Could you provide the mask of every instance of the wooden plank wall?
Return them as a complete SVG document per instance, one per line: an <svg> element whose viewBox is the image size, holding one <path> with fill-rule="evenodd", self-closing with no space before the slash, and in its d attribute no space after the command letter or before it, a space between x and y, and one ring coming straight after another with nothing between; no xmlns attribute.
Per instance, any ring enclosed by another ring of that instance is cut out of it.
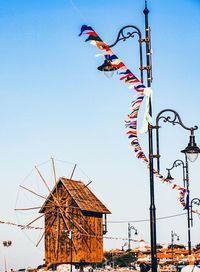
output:
<svg viewBox="0 0 200 272"><path fill-rule="evenodd" d="M71 220L66 220L68 225L73 231L72 259L73 263L79 263L82 259L87 263L97 263L102 262L103 258L103 239L102 218L95 217L91 216L84 216L80 210L76 209L73 215L74 223L72 227ZM70 250L71 252L70 240L68 237L68 233L66 233L66 226L61 216L58 221L56 218L51 227L48 226L50 220L47 220L45 224L46 228L45 243L45 259L47 263L59 263L66 262L70 263Z"/></svg>

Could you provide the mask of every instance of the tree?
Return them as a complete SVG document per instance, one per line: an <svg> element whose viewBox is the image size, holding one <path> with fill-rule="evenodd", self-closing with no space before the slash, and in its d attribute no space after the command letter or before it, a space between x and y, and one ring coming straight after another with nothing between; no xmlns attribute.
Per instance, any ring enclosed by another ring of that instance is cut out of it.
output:
<svg viewBox="0 0 200 272"><path fill-rule="evenodd" d="M171 249L173 247L175 249L185 249L187 248L183 245L181 244L172 244L174 245L170 244L168 247L168 249Z"/></svg>
<svg viewBox="0 0 200 272"><path fill-rule="evenodd" d="M196 245L195 245L193 249L195 251L200 250L200 243Z"/></svg>
<svg viewBox="0 0 200 272"><path fill-rule="evenodd" d="M158 249L162 249L163 247L161 244L157 244L156 247Z"/></svg>
<svg viewBox="0 0 200 272"><path fill-rule="evenodd" d="M121 255L117 255L110 253L105 253L104 256L106 260L106 263L110 265L112 267L114 263L114 266L125 267L131 266L129 265L136 260L136 258L135 253L126 251L120 254Z"/></svg>

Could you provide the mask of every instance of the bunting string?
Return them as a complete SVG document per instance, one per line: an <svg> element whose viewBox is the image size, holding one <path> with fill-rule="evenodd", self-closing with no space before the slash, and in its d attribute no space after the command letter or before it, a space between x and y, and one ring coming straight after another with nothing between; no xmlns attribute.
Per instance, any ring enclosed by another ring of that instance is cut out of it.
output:
<svg viewBox="0 0 200 272"><path fill-rule="evenodd" d="M149 102L151 98L152 92L151 88L147 88L125 65L113 52L109 46L102 40L90 25L82 25L80 35L78 36L87 35L85 42L89 42L103 52L100 54L95 55L98 56L102 56L119 72L116 74L120 75L120 80L124 82L131 91L136 91L137 93L136 98L132 101L131 106L131 111L128 115L128 120L124 122L127 130L126 134L130 140L130 143L134 150L136 157L144 162L149 169L149 161L142 149L139 142L137 129L138 123L138 116L140 108L145 97L146 101L145 111L142 128L139 131L143 133L148 131L148 125L152 123L152 118L149 113ZM157 178L157 180L170 186L172 190L177 190L179 193L179 201L185 210L189 208L189 191L185 188L178 185L165 177L159 173L155 170L152 171Z"/></svg>
<svg viewBox="0 0 200 272"><path fill-rule="evenodd" d="M10 225L18 227L22 229L33 229L40 230L44 228L40 227L37 227L29 225L16 224L16 223L9 221L0 221L0 224L3 224Z"/></svg>

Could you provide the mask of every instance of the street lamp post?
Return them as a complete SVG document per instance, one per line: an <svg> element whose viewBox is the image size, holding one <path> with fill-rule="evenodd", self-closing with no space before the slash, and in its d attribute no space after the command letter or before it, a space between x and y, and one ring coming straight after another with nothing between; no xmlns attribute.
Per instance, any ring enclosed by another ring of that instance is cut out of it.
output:
<svg viewBox="0 0 200 272"><path fill-rule="evenodd" d="M140 31L137 26L132 25L128 25L122 28L119 32L116 40L113 44L109 45L110 48L116 45L119 41L123 40L124 41L130 38L134 38L136 33L139 38L138 42L139 42L140 66L140 70L141 82L144 83L143 76L143 71L146 70L146 83L147 87L151 87L152 77L152 67L151 54L152 56L151 47L151 42L150 29L149 25L148 18L149 11L147 7L147 1L145 0L145 8L143 12L145 19L145 38L143 39ZM153 128L150 124L148 127L149 157L149 170L150 192L150 229L151 251L151 260L152 272L157 272L157 265L156 244L156 210L155 206L154 185L154 176L153 157L154 159L153 150ZM113 73L115 69L108 60L105 60L102 66L98 66L98 70L105 72ZM142 46L143 42L146 46L146 66L143 65L143 50ZM152 116L152 108L151 97L149 100L149 115ZM124 32L128 29L133 31Z"/></svg>
<svg viewBox="0 0 200 272"><path fill-rule="evenodd" d="M189 178L188 163L187 156L185 156L185 165L184 162L182 160L178 160L174 161L174 162L171 168L166 168L166 169L168 172L167 179L169 180L173 180L173 179L170 172L174 167L182 166L183 180L183 186L186 187L187 191L189 191ZM190 213L190 209L188 206L187 211L187 223L188 241L188 250L189 256L191 253L191 236Z"/></svg>
<svg viewBox="0 0 200 272"><path fill-rule="evenodd" d="M197 126L189 128L183 124L179 115L177 112L171 109L164 109L157 115L156 122L156 126L149 125L148 128L149 159L149 170L150 192L150 227L151 249L151 264L152 272L157 272L157 266L156 243L156 209L155 205L154 182L154 158L157 158L157 172L160 173L160 164L159 141L159 122L162 118L164 122L168 122L174 125L177 124L181 125L183 128L190 131L190 138L188 146L184 150L180 151L185 154L186 162L186 168L185 179L189 180L187 160L188 159L191 161L195 161L200 151L195 142L194 130L197 130ZM145 1L145 8L143 12L145 19L145 37L146 38L142 39L140 30L136 26L132 25L128 25L122 28L119 32L116 41L111 45L109 45L110 48L116 45L121 40L125 41L129 38L134 38L136 33L139 38L140 63L141 79L142 84L143 82L143 71L146 70L146 86L151 88L152 76L151 46L150 26L149 28L148 16L149 12L147 5L147 1ZM103 65L98 67L99 70L105 72L111 72L113 73L116 69L109 60L105 60ZM154 154L153 149L153 129L156 129L156 144L157 154ZM143 66L143 61L142 44L145 43L146 47L146 66ZM152 116L152 108L151 97L149 100L149 115ZM167 112L175 115L174 117L161 115ZM191 244L188 247L190 253L191 251ZM131 31L125 32L128 29L132 29L132 33ZM188 236L190 233L188 231ZM190 225L190 219L189 222Z"/></svg>
<svg viewBox="0 0 200 272"><path fill-rule="evenodd" d="M197 126L191 127L186 127L183 123L179 115L175 110L169 109L164 109L157 115L156 120L156 131L157 151L157 155L156 153L157 161L157 171L160 172L160 161L159 140L159 121L162 120L166 123L167 122L173 124L173 125L177 124L179 125L186 130L190 130L190 136L188 145L184 150L180 151L185 154L185 165L182 160L178 160L174 162L172 168L168 169L168 179L172 179L171 177L170 170L177 166L182 165L183 169L183 179L184 185L186 185L187 192L189 193L189 178L188 163L188 159L192 162L194 162L197 158L200 152L200 150L197 145L195 141L194 131L198 129L198 127ZM191 254L191 241L190 220L190 212L188 207L187 212L187 217L188 239L188 252L190 256ZM164 115L167 113L168 114L172 114L172 116L168 115L168 116Z"/></svg>
<svg viewBox="0 0 200 272"><path fill-rule="evenodd" d="M11 246L12 245L12 241L8 240L4 241L3 242L3 246L7 248ZM4 260L5 272L7 272L7 265L6 256L4 256Z"/></svg>
<svg viewBox="0 0 200 272"><path fill-rule="evenodd" d="M133 234L137 235L138 234L137 229L133 226L130 225L130 223L128 223L128 249L130 252L131 248L131 230L135 230L135 233Z"/></svg>
<svg viewBox="0 0 200 272"><path fill-rule="evenodd" d="M70 257L70 272L72 272L73 257L73 230L63 230L63 231L66 235L69 240Z"/></svg>
<svg viewBox="0 0 200 272"><path fill-rule="evenodd" d="M172 229L171 234L171 245L172 259L172 266L174 263L174 237L178 238L177 239L178 242L180 240L178 235L174 232L173 231Z"/></svg>
<svg viewBox="0 0 200 272"><path fill-rule="evenodd" d="M70 246L70 272L72 272L72 246L73 232L72 230L69 230L69 234Z"/></svg>
<svg viewBox="0 0 200 272"><path fill-rule="evenodd" d="M193 198L190 203L190 208L189 206L190 210L189 208L190 212L190 217L191 225L193 228L193 205L197 205L200 206L200 199L198 198Z"/></svg>

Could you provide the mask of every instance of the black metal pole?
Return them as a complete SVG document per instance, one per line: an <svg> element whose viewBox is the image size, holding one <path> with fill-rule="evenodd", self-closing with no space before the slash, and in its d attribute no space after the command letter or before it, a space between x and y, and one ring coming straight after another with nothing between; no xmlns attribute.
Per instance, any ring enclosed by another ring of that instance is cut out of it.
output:
<svg viewBox="0 0 200 272"><path fill-rule="evenodd" d="M184 188L186 186L187 191L189 192L189 179L188 162L187 156L185 153L185 165L184 162L181 160L176 160L171 168L167 168L167 170L171 170L175 167L182 165L183 173L183 184ZM191 212L191 202L187 210L187 224L188 246L188 253L190 256L191 252L191 228L192 218L190 214Z"/></svg>
<svg viewBox="0 0 200 272"><path fill-rule="evenodd" d="M70 232L70 272L72 272L72 229Z"/></svg>
<svg viewBox="0 0 200 272"><path fill-rule="evenodd" d="M152 272L157 272L157 264L156 243L156 212L154 194L154 187L153 158L153 139L152 126L149 125L148 131L149 147L149 164L150 186L150 225L151 247L151 258ZM145 8L143 12L145 16L145 30L146 52L146 59L147 81L147 87L151 87L151 56L150 35L150 30L148 20L149 9L148 11L146 0L145 2ZM152 109L151 98L150 101L150 106L149 113L151 117L152 115Z"/></svg>
<svg viewBox="0 0 200 272"><path fill-rule="evenodd" d="M191 247L191 233L190 218L190 210L188 206L187 213L187 219L188 235L188 253L190 256L192 252ZM185 153L185 168L186 174L185 172L186 187L189 194L189 178L188 163L187 155Z"/></svg>
<svg viewBox="0 0 200 272"><path fill-rule="evenodd" d="M131 230L130 223L128 223L128 250L132 249L131 248L130 242L131 238Z"/></svg>
<svg viewBox="0 0 200 272"><path fill-rule="evenodd" d="M172 266L174 262L174 238L173 231L171 231L171 245L172 259Z"/></svg>

